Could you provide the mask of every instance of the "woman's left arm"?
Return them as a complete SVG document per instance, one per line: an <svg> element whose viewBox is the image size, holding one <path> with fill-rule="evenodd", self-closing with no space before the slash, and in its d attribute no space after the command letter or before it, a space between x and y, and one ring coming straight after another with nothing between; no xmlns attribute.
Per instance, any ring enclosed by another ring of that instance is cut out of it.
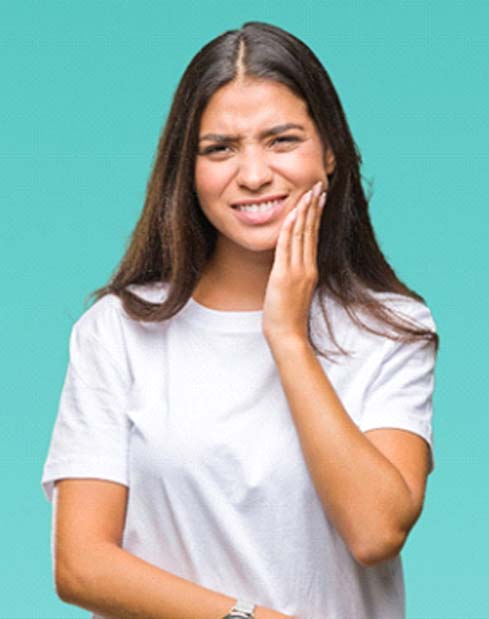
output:
<svg viewBox="0 0 489 619"><path fill-rule="evenodd" d="M421 513L429 467L429 447L421 436L398 429L378 429L362 432L348 414L314 353L308 338L307 323L311 299L317 283L317 236L322 209L317 192L305 194L296 207L285 219L276 247L274 263L265 296L262 328L274 358L296 427L304 456L318 495L328 516L360 564L371 565L396 556L402 548L409 532Z"/></svg>
<svg viewBox="0 0 489 619"><path fill-rule="evenodd" d="M424 439L413 433L397 429L378 429L362 432L347 413L310 345L302 340L283 339L275 341L271 348L294 421L306 463L317 492L325 511L359 563L369 566L393 557L400 552L409 532L421 513L429 465L429 448Z"/></svg>

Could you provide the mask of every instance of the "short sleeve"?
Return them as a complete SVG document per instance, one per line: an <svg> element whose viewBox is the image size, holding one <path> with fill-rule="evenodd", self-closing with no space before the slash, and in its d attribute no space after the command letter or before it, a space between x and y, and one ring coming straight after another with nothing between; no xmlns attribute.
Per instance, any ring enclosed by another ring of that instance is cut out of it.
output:
<svg viewBox="0 0 489 619"><path fill-rule="evenodd" d="M375 376L367 390L363 408L358 427L363 431L378 428L398 428L413 432L424 438L430 447L430 474L434 469L434 447L432 427L433 407L433 397L435 385L435 374L436 352L433 342L420 339L414 342L399 342L386 338L382 357ZM407 315L436 333L436 325L428 307L417 302L412 310Z"/></svg>
<svg viewBox="0 0 489 619"><path fill-rule="evenodd" d="M98 323L91 319L94 314L100 314L100 310L91 311L93 307L72 327L69 346L69 360L47 456L43 470L41 484L48 501L53 501L54 480L62 478L96 478L110 480L129 485L127 466L127 447L130 422L126 414L126 395L128 388L128 377L123 365L113 355L112 347L102 343L100 334L104 329L104 321L99 319Z"/></svg>

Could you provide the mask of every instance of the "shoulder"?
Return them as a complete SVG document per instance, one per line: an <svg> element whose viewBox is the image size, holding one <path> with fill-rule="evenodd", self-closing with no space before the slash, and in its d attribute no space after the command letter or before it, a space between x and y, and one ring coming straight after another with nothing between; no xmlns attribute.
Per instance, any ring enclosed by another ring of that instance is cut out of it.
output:
<svg viewBox="0 0 489 619"><path fill-rule="evenodd" d="M115 294L107 294L97 300L87 309L82 314L74 324L74 329L86 336L92 336L99 339L103 339L114 327L116 322L120 320L122 307L120 299Z"/></svg>
<svg viewBox="0 0 489 619"><path fill-rule="evenodd" d="M408 296L390 292L379 292L369 291L369 295L380 303L386 308L398 316L415 322L419 326L425 327L435 331L437 327L432 313L427 304ZM339 302L329 295L325 295L323 299L333 318L340 323L348 324L352 321L347 311ZM372 325L374 320L370 313L365 309L359 309L355 308L354 312L360 315L364 319L368 321L372 320Z"/></svg>
<svg viewBox="0 0 489 619"><path fill-rule="evenodd" d="M107 294L94 302L88 309L84 311L72 327L69 341L70 359L78 368L83 367L86 374L91 374L94 368L99 371L105 360L117 360L118 365L125 356L125 342L122 312L122 304L119 298L113 294Z"/></svg>
<svg viewBox="0 0 489 619"><path fill-rule="evenodd" d="M78 319L75 323L76 330L81 333L88 336L92 336L100 340L107 339L121 331L124 327L124 322L130 319L125 311L121 298L115 294L111 293L105 295L93 303ZM168 284L163 282L153 282L146 284L129 284L126 289L142 299L150 302L159 303L163 301L166 295Z"/></svg>
<svg viewBox="0 0 489 619"><path fill-rule="evenodd" d="M146 347L148 343L147 336L159 331L161 327L158 323L135 321L126 313L122 300L118 295L111 293L105 295L93 303L78 319L73 325L70 337L70 353L73 358L80 357L89 358L91 353L114 360L124 371L128 375L132 374L133 357L140 358L142 347ZM156 303L164 301L169 284L160 282L152 282L144 284L132 284L126 287L130 292L147 301Z"/></svg>
<svg viewBox="0 0 489 619"><path fill-rule="evenodd" d="M363 345L367 347L381 345L386 341L384 336L370 332L364 325L371 329L385 333L397 333L386 322L379 319L364 307L351 307L347 309L334 297L328 293L324 293L320 298L316 293L312 307L312 312L314 332L318 332L324 337L326 327L320 307L320 302L325 308L333 331L340 344L355 350ZM374 298L386 308L394 319L399 320L417 328L425 328L437 333L436 322L428 305L414 298L396 293L369 291L370 296ZM353 315L362 323L360 325L354 320Z"/></svg>
<svg viewBox="0 0 489 619"><path fill-rule="evenodd" d="M437 333L437 326L432 311L426 303L408 296L390 292L372 293L383 305L391 310L398 316L404 319L405 318L415 323L415 326L426 328Z"/></svg>

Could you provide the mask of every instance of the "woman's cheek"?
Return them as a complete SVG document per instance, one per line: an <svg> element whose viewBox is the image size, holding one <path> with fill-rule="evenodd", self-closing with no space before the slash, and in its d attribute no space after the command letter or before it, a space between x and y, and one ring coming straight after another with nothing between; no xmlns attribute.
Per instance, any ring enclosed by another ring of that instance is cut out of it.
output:
<svg viewBox="0 0 489 619"><path fill-rule="evenodd" d="M197 187L202 194L211 195L218 198L225 189L235 174L236 167L231 161L223 161L221 162L208 162L196 167L196 183Z"/></svg>
<svg viewBox="0 0 489 619"><path fill-rule="evenodd" d="M321 158L316 150L308 148L309 149L299 149L286 154L276 165L282 170L283 175L288 177L295 184L303 185L308 188L324 175L324 168Z"/></svg>

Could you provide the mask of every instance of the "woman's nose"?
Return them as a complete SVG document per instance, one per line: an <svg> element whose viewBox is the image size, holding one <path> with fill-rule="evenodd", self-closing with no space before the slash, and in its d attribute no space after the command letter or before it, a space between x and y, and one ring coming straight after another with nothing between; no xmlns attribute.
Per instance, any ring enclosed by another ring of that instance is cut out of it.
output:
<svg viewBox="0 0 489 619"><path fill-rule="evenodd" d="M239 158L237 180L238 184L253 190L259 189L262 185L272 181L272 173L266 155L260 152L259 149L251 149L246 153L242 153Z"/></svg>

